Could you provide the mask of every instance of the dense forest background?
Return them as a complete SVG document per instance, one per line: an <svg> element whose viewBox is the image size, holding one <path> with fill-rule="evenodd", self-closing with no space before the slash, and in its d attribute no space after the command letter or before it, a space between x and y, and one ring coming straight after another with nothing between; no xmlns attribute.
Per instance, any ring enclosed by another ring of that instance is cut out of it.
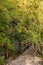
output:
<svg viewBox="0 0 43 65"><path fill-rule="evenodd" d="M40 45L43 45L43 0L0 0L0 45L5 45L6 43L6 47L8 43L8 50L9 48L12 52L10 53L16 52L15 48L16 44L17 46L19 45L14 42L16 42L20 43L27 39L31 40L30 44L32 42L33 45L37 45L38 48L40 48ZM3 46L0 46L0 53L4 50Z"/></svg>

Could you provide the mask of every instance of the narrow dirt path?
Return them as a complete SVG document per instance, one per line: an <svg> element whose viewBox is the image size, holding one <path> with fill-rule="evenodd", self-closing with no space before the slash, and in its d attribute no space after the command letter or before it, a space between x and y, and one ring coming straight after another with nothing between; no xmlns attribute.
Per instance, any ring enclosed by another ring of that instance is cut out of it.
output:
<svg viewBox="0 0 43 65"><path fill-rule="evenodd" d="M28 49L21 55L15 60L13 60L6 65L42 65L38 63L40 62L38 61L41 61L41 59L35 56L34 55L34 47L32 46Z"/></svg>

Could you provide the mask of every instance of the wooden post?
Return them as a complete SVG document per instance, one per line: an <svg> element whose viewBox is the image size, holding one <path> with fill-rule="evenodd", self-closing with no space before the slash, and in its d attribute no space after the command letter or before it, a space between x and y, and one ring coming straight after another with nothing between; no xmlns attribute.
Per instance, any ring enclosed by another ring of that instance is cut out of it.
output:
<svg viewBox="0 0 43 65"><path fill-rule="evenodd" d="M6 42L4 45L4 51L5 59L8 59L8 44Z"/></svg>

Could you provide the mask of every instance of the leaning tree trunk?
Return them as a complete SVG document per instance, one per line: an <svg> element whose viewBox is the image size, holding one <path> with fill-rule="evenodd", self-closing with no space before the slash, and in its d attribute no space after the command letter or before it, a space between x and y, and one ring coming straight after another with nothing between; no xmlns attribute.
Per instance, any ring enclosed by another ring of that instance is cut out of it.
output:
<svg viewBox="0 0 43 65"><path fill-rule="evenodd" d="M4 45L4 51L5 59L8 59L8 44L6 42Z"/></svg>

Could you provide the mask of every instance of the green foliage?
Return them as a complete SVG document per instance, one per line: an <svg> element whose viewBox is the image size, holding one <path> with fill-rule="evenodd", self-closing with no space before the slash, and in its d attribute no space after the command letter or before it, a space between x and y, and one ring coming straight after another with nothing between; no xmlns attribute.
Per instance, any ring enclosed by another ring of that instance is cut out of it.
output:
<svg viewBox="0 0 43 65"><path fill-rule="evenodd" d="M42 42L43 42L43 26L40 33L40 34Z"/></svg>
<svg viewBox="0 0 43 65"><path fill-rule="evenodd" d="M13 45L15 44L10 44L12 43L8 44L8 49L13 51L15 46Z"/></svg>
<svg viewBox="0 0 43 65"><path fill-rule="evenodd" d="M5 61L3 57L0 57L0 65L5 65Z"/></svg>
<svg viewBox="0 0 43 65"><path fill-rule="evenodd" d="M0 23L6 23L6 24L10 22L10 18L9 13L7 9L8 8L6 8L1 5L0 8Z"/></svg>
<svg viewBox="0 0 43 65"><path fill-rule="evenodd" d="M15 42L14 44L15 35L20 43L21 42L27 39L31 39L33 45L35 43L36 45L36 43L40 37L42 42L43 42L43 28L42 30L43 26L43 5L41 5L41 1L39 0L0 0L0 44L8 43L9 47L9 49L14 49L14 46Z"/></svg>

